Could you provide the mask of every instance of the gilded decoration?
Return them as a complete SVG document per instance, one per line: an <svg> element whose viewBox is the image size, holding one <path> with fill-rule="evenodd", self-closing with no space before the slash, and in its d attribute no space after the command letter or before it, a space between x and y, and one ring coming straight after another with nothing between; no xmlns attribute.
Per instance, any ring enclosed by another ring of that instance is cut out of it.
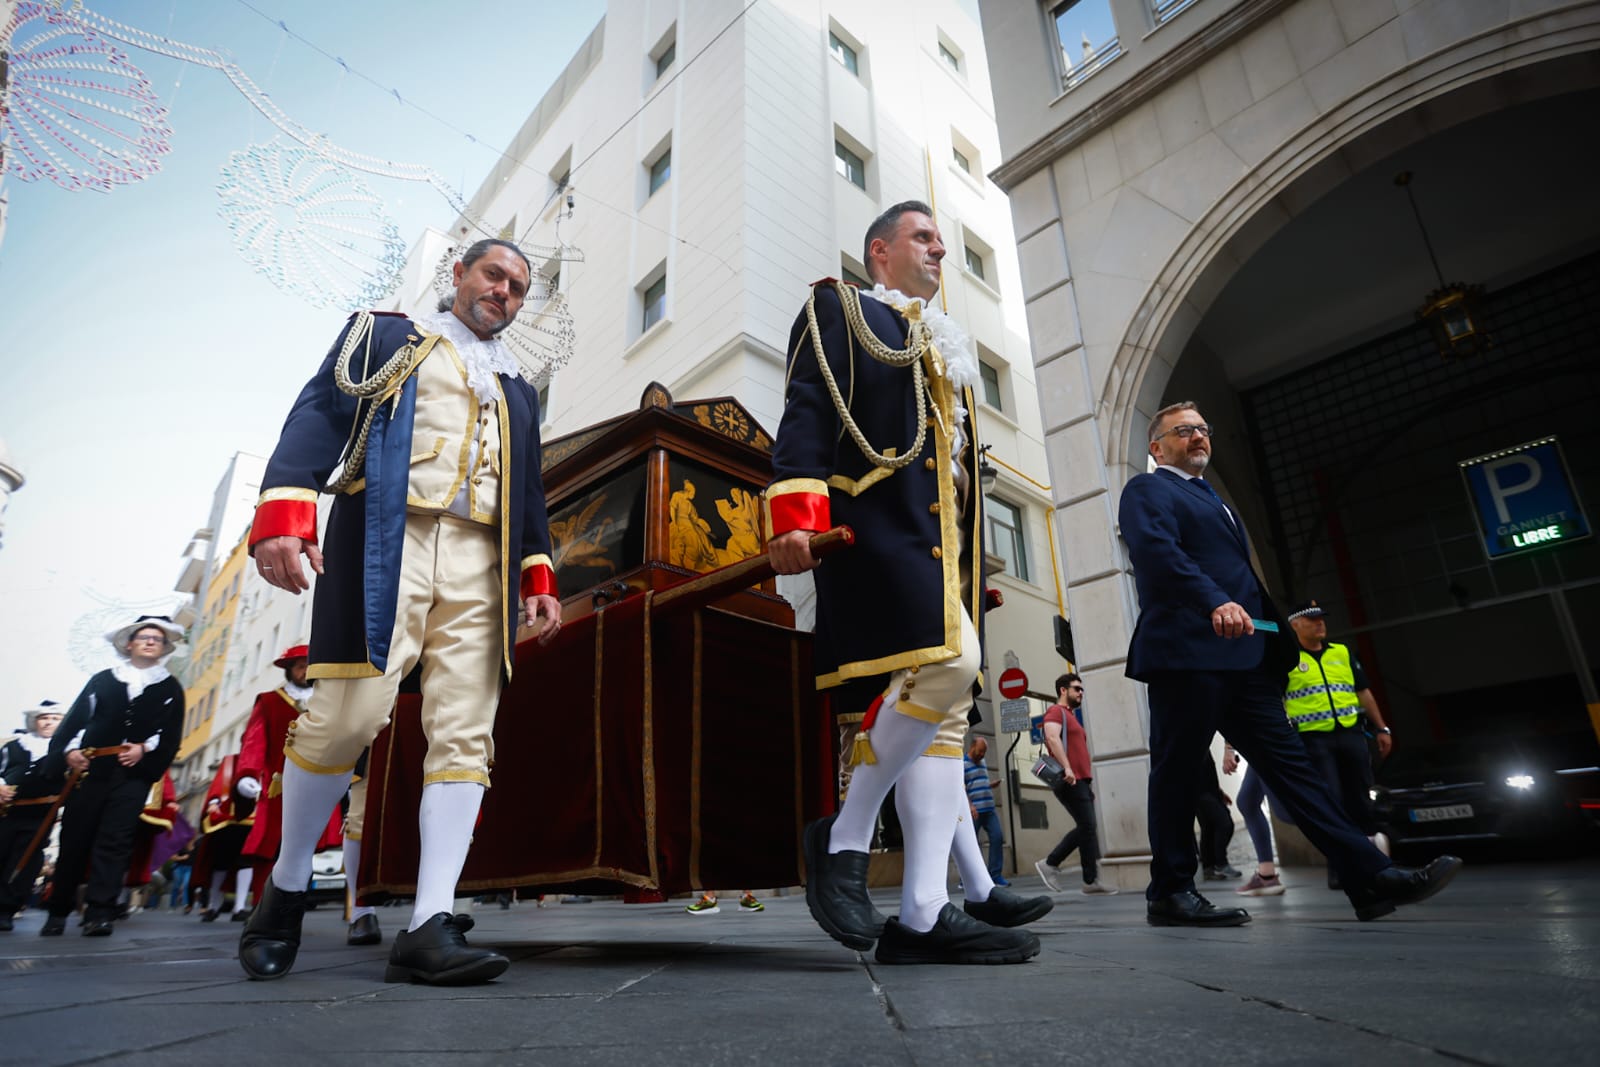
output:
<svg viewBox="0 0 1600 1067"><path fill-rule="evenodd" d="M693 405L689 411L699 424L735 440L766 450L770 448L771 440L742 407L731 401L719 401Z"/></svg>
<svg viewBox="0 0 1600 1067"><path fill-rule="evenodd" d="M553 510L550 515L551 557L559 588L568 593L576 592L643 562L644 466L638 463L603 484Z"/></svg>
<svg viewBox="0 0 1600 1067"><path fill-rule="evenodd" d="M761 554L762 549L760 531L762 516L760 495L748 488L731 482L725 475L684 462L674 463L674 490L669 499L669 530L668 563L691 571L705 572ZM702 514L700 508L706 497L711 497L715 518Z"/></svg>

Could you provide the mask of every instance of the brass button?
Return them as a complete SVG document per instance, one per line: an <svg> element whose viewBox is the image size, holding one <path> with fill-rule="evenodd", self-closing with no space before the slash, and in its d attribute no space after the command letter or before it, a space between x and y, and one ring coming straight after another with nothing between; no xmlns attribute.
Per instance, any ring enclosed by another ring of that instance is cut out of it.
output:
<svg viewBox="0 0 1600 1067"><path fill-rule="evenodd" d="M941 511L940 504L941 503L935 502L929 505L929 512L932 514L937 514Z"/></svg>
<svg viewBox="0 0 1600 1067"><path fill-rule="evenodd" d="M915 684L914 681L907 680L903 683L902 692L908 692L914 689Z"/></svg>
<svg viewBox="0 0 1600 1067"><path fill-rule="evenodd" d="M913 675L917 674L920 670L920 665L912 665L908 670L909 673Z"/></svg>
<svg viewBox="0 0 1600 1067"><path fill-rule="evenodd" d="M938 559L942 558L942 549L938 546L933 546L931 549L931 554L934 559Z"/></svg>
<svg viewBox="0 0 1600 1067"><path fill-rule="evenodd" d="M936 463L935 459L930 457L926 459L924 465L925 469L932 471L936 469Z"/></svg>

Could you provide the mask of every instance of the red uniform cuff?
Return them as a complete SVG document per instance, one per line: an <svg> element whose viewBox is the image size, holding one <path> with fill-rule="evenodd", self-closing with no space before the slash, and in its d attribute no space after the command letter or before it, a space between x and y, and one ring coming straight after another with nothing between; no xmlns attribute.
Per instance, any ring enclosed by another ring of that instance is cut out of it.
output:
<svg viewBox="0 0 1600 1067"><path fill-rule="evenodd" d="M259 504L256 510L250 534L250 545L252 549L259 541L278 536L295 536L310 544L317 543L317 507L315 501L283 500L274 500Z"/></svg>
<svg viewBox="0 0 1600 1067"><path fill-rule="evenodd" d="M795 492L769 498L773 537L797 530L822 532L831 528L830 499L826 493L813 493Z"/></svg>
<svg viewBox="0 0 1600 1067"><path fill-rule="evenodd" d="M525 600L533 596L541 595L558 596L554 571L549 565L541 563L524 568L521 573L520 584L520 596Z"/></svg>

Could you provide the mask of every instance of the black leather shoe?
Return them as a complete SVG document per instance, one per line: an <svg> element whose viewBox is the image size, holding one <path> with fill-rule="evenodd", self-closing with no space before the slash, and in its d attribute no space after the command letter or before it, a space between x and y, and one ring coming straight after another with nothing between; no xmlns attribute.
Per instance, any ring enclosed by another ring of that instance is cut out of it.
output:
<svg viewBox="0 0 1600 1067"><path fill-rule="evenodd" d="M919 933L901 924L896 917L888 919L878 943L875 955L878 962L886 964L995 964L1024 962L1040 952L1040 942L1032 933L1022 930L1003 929L978 921L947 902L930 932Z"/></svg>
<svg viewBox="0 0 1600 1067"><path fill-rule="evenodd" d="M1052 910L1054 902L1050 896L1042 895L1026 898L997 887L992 889L988 899L982 902L966 901L962 904L965 914L991 926L1003 928L1018 927L1039 919Z"/></svg>
<svg viewBox="0 0 1600 1067"><path fill-rule="evenodd" d="M99 919L86 923L81 931L83 936L90 937L99 937L110 936L113 931L113 924L112 920Z"/></svg>
<svg viewBox="0 0 1600 1067"><path fill-rule="evenodd" d="M1243 908L1218 908L1197 892L1187 890L1147 903L1147 923L1157 926L1233 927L1250 923L1250 914Z"/></svg>
<svg viewBox="0 0 1600 1067"><path fill-rule="evenodd" d="M250 909L237 910L232 913L231 922L247 922L251 913Z"/></svg>
<svg viewBox="0 0 1600 1067"><path fill-rule="evenodd" d="M463 985L488 981L502 974L509 966L508 958L490 949L470 947L463 935L473 924L469 916L439 912L415 931L402 932L396 935L384 977L385 982L417 981L437 985Z"/></svg>
<svg viewBox="0 0 1600 1067"><path fill-rule="evenodd" d="M287 892L278 888L269 876L267 885L256 908L252 912L240 939L239 956L242 967L250 978L260 981L281 978L292 968L298 951L307 894L303 892Z"/></svg>
<svg viewBox="0 0 1600 1067"><path fill-rule="evenodd" d="M218 918L220 913L218 910L209 908L202 911L201 916L201 922L206 923L215 922Z"/></svg>
<svg viewBox="0 0 1600 1067"><path fill-rule="evenodd" d="M377 916L369 913L361 916L348 925L347 944L353 946L363 946L379 944L383 940Z"/></svg>
<svg viewBox="0 0 1600 1067"><path fill-rule="evenodd" d="M872 907L867 891L868 853L852 850L829 854L827 848L836 814L815 821L806 827L804 838L806 865L806 900L812 916L831 937L850 948L860 950L870 948L883 932L887 920Z"/></svg>
<svg viewBox="0 0 1600 1067"><path fill-rule="evenodd" d="M40 936L59 936L63 934L67 921L67 916L49 915L40 931Z"/></svg>
<svg viewBox="0 0 1600 1067"><path fill-rule="evenodd" d="M1418 903L1438 893L1453 879L1463 866L1462 859L1445 854L1421 868L1392 866L1378 873L1368 888L1346 892L1360 921L1371 921L1393 912L1397 906Z"/></svg>
<svg viewBox="0 0 1600 1067"><path fill-rule="evenodd" d="M14 918L10 915L0 915L0 932L11 932L14 928Z"/></svg>

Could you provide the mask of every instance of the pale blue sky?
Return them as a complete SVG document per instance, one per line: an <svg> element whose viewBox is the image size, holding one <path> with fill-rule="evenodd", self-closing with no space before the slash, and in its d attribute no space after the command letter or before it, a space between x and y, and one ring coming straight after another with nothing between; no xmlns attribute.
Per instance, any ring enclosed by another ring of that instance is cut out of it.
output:
<svg viewBox="0 0 1600 1067"><path fill-rule="evenodd" d="M142 601L169 595L188 536L207 521L213 490L235 450L269 453L288 407L341 324L341 312L318 309L274 287L236 253L217 210L219 171L231 152L276 134L219 73L128 48L170 109L172 147L158 175L110 193L69 193L45 182L4 181L11 212L0 254L0 432L28 483L10 500L0 552L0 679L0 732L20 724L20 709L42 698L70 701L86 679L67 652L71 625L106 597ZM415 0L250 0L271 22L236 0L102 0L87 6L115 20L230 54L287 112L347 149L434 167L469 197L533 106L605 12L603 0L454 7ZM445 200L423 185L367 177L410 244L427 225L446 227L455 216ZM279 21L480 140L477 146L283 34ZM228 545L242 531L218 531Z"/></svg>

